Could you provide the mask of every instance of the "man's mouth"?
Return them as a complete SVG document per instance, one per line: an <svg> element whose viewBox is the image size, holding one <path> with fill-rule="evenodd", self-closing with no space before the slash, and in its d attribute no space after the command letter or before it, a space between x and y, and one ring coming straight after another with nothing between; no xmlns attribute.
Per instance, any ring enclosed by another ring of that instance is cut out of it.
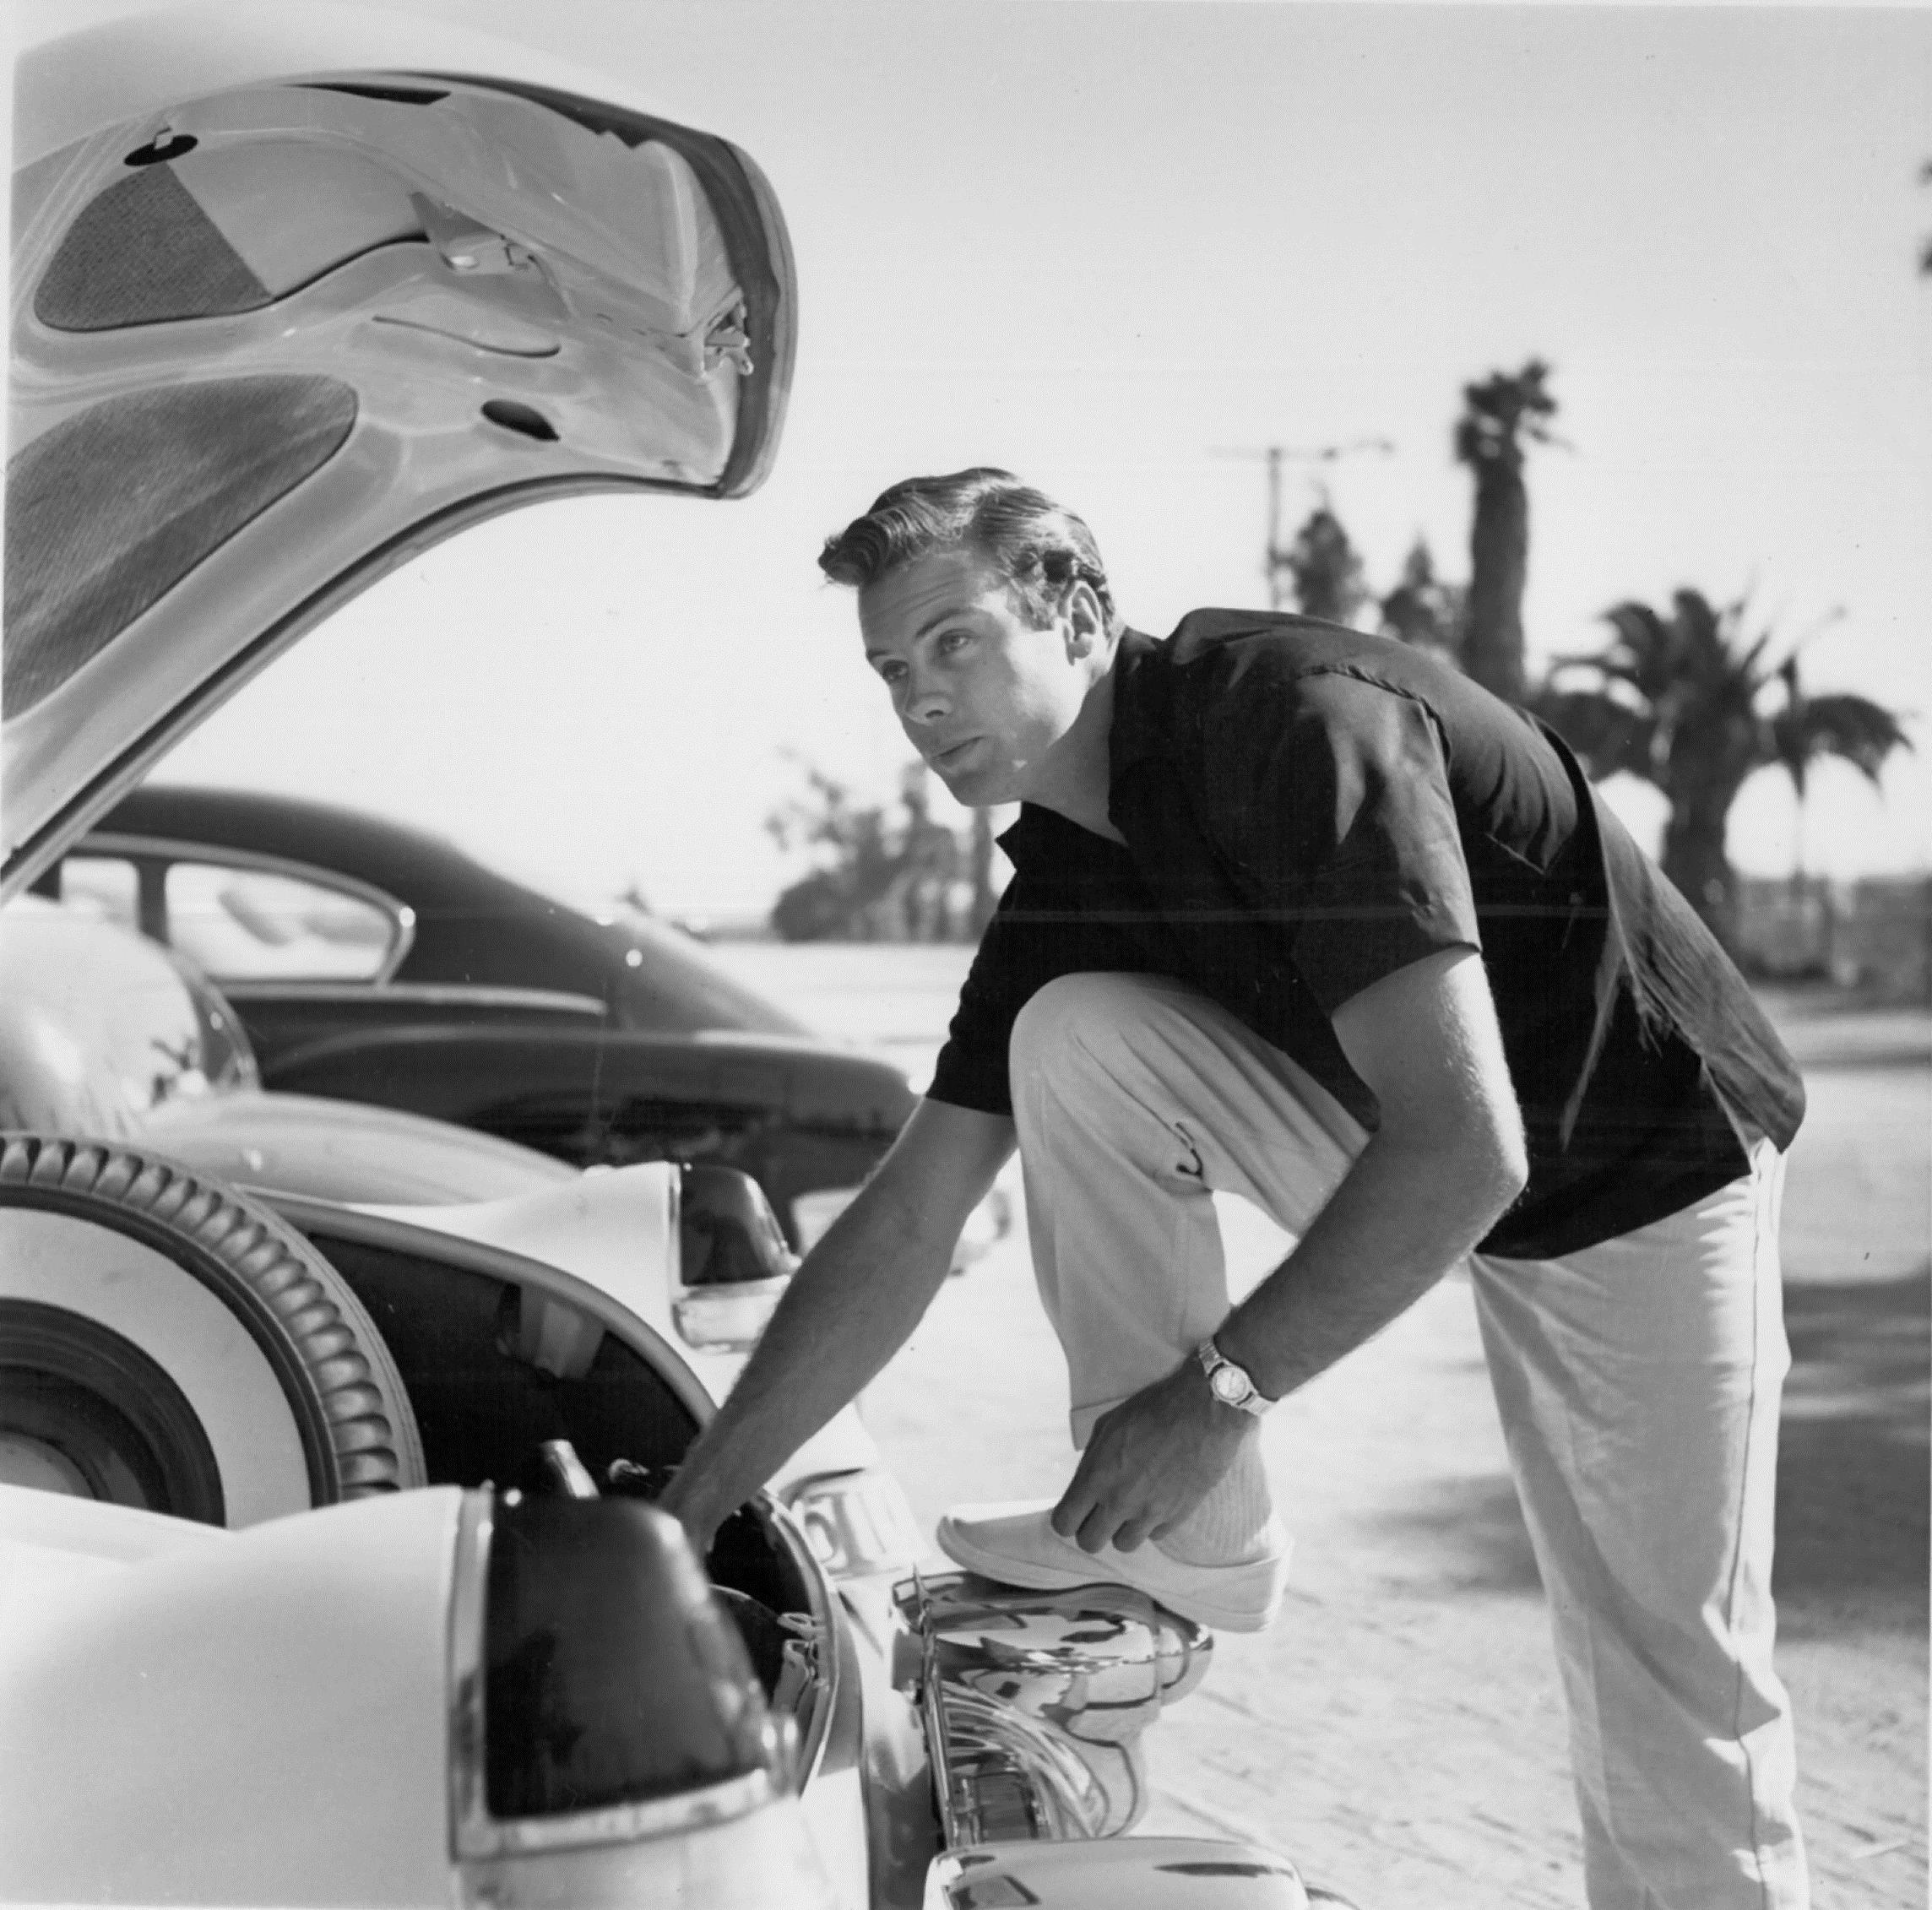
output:
<svg viewBox="0 0 1932 1910"><path fill-rule="evenodd" d="M964 755L980 740L974 737L966 739L942 749L934 751L928 755L927 760L933 768L939 769L957 766L963 759Z"/></svg>

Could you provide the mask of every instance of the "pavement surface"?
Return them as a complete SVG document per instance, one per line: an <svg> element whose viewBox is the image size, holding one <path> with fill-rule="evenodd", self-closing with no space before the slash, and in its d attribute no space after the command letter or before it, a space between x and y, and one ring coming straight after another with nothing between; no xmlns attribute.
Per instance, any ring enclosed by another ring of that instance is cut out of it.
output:
<svg viewBox="0 0 1932 1910"><path fill-rule="evenodd" d="M1146 1739L1155 1798L1142 1831L1258 1837L1368 1910L1420 1905L1571 1910L1584 1901L1565 1728L1539 1583L1506 1465L1466 1284L1452 1277L1377 1338L1269 1414L1264 1446L1278 1503L1297 1538L1292 1588L1281 1620L1266 1635L1220 1637L1208 1679ZM1787 1321L1795 1359L1783 1411L1777 1567L1782 1669L1798 1717L1801 1799L1818 1905L1923 1910L1927 1900L1928 1416L1932 1408L1932 1012L1863 1008L1793 993L1769 1004L1805 1072L1811 1109L1791 1159L1785 1218ZM1034 1294L1023 1238L1014 1237L946 1287L913 1339L866 1395L866 1415L926 1527L960 1500L1056 1495L1071 1471L1063 1367ZM899 1055L917 1079L936 1047L965 958L957 949L724 949L735 967L826 1027ZM1222 1206L1231 1267L1258 1277L1282 1242L1262 1218L1229 1201Z"/></svg>

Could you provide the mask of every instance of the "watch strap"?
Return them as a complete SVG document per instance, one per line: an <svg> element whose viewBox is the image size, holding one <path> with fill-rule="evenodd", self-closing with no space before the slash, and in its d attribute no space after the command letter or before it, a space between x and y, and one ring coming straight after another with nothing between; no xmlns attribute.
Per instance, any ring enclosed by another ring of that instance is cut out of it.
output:
<svg viewBox="0 0 1932 1910"><path fill-rule="evenodd" d="M1258 1418L1276 1402L1262 1393L1245 1369L1221 1353L1211 1335L1198 1344L1195 1353L1217 1401ZM1238 1387L1229 1383L1231 1379L1239 1382Z"/></svg>

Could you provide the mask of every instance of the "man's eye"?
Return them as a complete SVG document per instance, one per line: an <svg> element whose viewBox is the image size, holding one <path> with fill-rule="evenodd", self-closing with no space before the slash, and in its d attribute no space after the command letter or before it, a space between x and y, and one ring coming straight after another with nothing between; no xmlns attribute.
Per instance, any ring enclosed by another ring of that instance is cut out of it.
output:
<svg viewBox="0 0 1932 1910"><path fill-rule="evenodd" d="M947 631L938 638L936 646L942 654L950 653L964 647L970 640L971 633L964 631Z"/></svg>

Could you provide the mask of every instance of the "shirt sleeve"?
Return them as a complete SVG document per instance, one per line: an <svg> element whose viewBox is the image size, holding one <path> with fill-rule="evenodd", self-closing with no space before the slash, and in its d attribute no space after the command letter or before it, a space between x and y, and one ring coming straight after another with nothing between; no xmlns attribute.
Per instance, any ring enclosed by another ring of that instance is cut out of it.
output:
<svg viewBox="0 0 1932 1910"><path fill-rule="evenodd" d="M1208 824L1249 902L1278 925L1299 974L1327 1012L1400 968L1449 947L1481 947L1468 868L1463 850L1439 724L1418 697L1340 670L1251 686L1239 719L1219 727L1208 770L1213 814Z"/></svg>
<svg viewBox="0 0 1932 1910"><path fill-rule="evenodd" d="M1022 1006L1050 974L1028 898L1032 885L1023 873L1010 882L985 931L967 976L925 1098L984 1112L1011 1116L1012 1108L1008 1056L1012 1028Z"/></svg>

